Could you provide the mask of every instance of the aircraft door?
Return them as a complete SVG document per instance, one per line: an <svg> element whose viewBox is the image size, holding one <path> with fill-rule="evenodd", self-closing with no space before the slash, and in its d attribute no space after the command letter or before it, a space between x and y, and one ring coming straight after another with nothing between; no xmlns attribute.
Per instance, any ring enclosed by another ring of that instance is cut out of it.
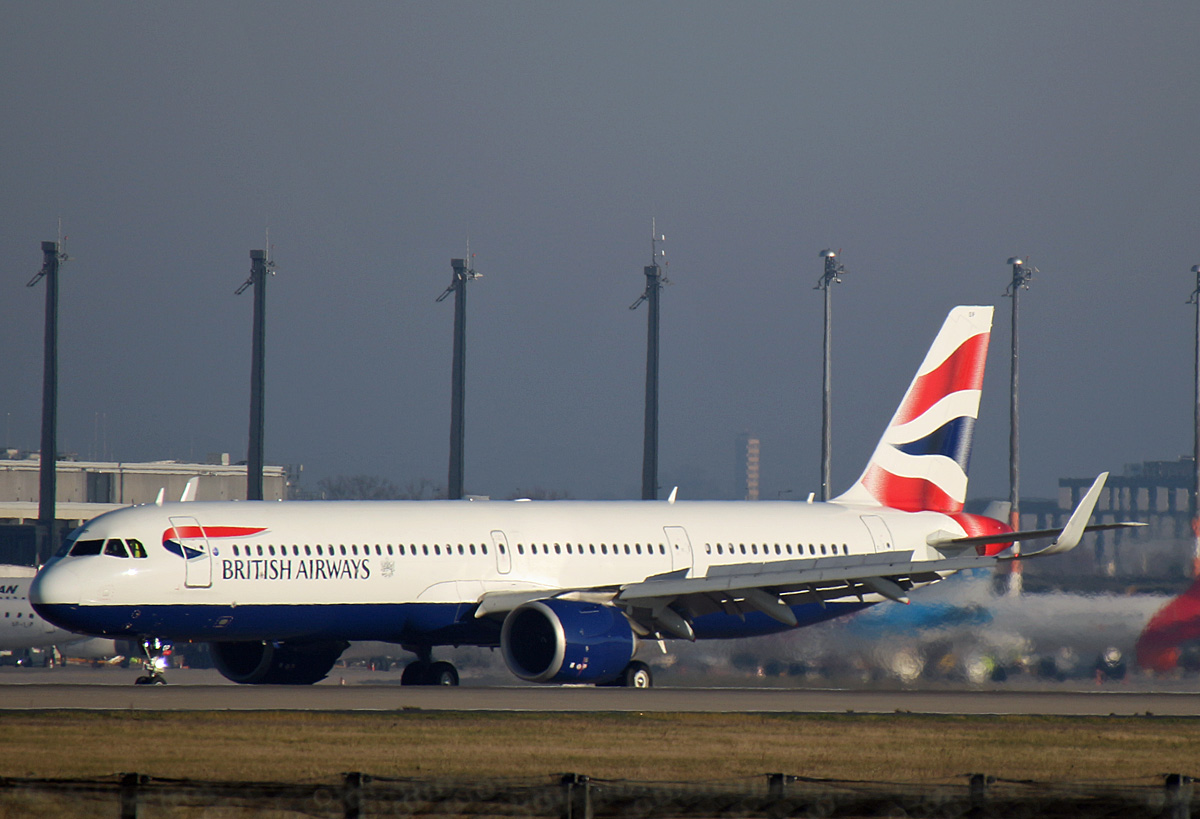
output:
<svg viewBox="0 0 1200 819"><path fill-rule="evenodd" d="M693 558L692 549L689 538L684 527L676 526L663 527L668 540L671 559L672 571L683 569L693 569Z"/></svg>
<svg viewBox="0 0 1200 819"><path fill-rule="evenodd" d="M170 517L170 522L173 528L173 540L180 548L185 567L185 586L189 588L207 588L212 586L212 562L209 543L203 529L194 517Z"/></svg>
<svg viewBox="0 0 1200 819"><path fill-rule="evenodd" d="M891 533L882 517L871 515L865 515L860 517L869 532L874 544L875 553L890 552L893 548L893 539Z"/></svg>
<svg viewBox="0 0 1200 819"><path fill-rule="evenodd" d="M490 534L496 558L498 572L501 574L507 574L511 571L512 563L512 559L510 550L505 533L499 530L493 530Z"/></svg>

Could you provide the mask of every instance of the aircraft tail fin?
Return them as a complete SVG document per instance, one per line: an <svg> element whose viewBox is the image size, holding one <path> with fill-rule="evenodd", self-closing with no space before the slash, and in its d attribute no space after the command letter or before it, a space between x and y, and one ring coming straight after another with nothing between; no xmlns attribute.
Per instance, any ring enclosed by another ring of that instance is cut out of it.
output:
<svg viewBox="0 0 1200 819"><path fill-rule="evenodd" d="M910 511L928 510L949 513L961 512L966 496L967 476L974 426L977 419L993 312L992 306L958 306L950 312L885 431L860 479L836 502L885 506Z"/></svg>

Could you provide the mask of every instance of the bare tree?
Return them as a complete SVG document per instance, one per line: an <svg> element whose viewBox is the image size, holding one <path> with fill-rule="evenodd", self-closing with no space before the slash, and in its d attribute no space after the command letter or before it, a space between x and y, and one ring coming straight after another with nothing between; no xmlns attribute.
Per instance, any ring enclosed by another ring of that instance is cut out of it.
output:
<svg viewBox="0 0 1200 819"><path fill-rule="evenodd" d="M400 489L391 481L379 476L363 475L322 478L317 485L317 497L326 500L386 500L399 499L404 497Z"/></svg>

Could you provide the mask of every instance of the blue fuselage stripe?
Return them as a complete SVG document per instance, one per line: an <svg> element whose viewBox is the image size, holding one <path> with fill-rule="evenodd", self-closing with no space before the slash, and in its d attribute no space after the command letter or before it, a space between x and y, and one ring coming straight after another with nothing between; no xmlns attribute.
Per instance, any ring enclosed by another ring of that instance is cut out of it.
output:
<svg viewBox="0 0 1200 819"><path fill-rule="evenodd" d="M119 606L98 605L42 604L38 608L48 620L80 632L115 638L137 638L147 634L166 639L201 641L259 640L268 634L272 640L321 640L380 641L408 644L498 646L501 622L487 618L475 619L471 604L441 603L361 604L185 605ZM724 639L772 634L789 628L764 614L751 612L741 616L717 613L697 617L692 625L698 639ZM854 603L802 604L791 607L802 627L861 610L871 604Z"/></svg>

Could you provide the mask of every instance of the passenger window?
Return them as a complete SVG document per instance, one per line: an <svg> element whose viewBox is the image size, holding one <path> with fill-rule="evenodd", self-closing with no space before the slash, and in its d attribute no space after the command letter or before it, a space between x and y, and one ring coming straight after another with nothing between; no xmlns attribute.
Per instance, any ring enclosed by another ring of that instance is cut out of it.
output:
<svg viewBox="0 0 1200 819"><path fill-rule="evenodd" d="M70 554L72 556L82 556L99 555L104 547L104 540L87 540L85 541L77 541L72 548Z"/></svg>
<svg viewBox="0 0 1200 819"><path fill-rule="evenodd" d="M485 545L481 545L481 549L483 554L486 555L488 554L487 546Z"/></svg>
<svg viewBox="0 0 1200 819"><path fill-rule="evenodd" d="M469 544L469 552L472 556L476 554L476 546L473 544ZM504 553L503 547L501 547L501 552Z"/></svg>
<svg viewBox="0 0 1200 819"><path fill-rule="evenodd" d="M143 545L139 540L133 539L128 539L127 543L130 553L134 558L141 559L147 558L147 553Z"/></svg>
<svg viewBox="0 0 1200 819"><path fill-rule="evenodd" d="M519 555L523 555L524 553L524 549L522 544L518 544L517 549Z"/></svg>
<svg viewBox="0 0 1200 819"><path fill-rule="evenodd" d="M128 558L128 553L123 542L117 538L108 540L104 550L104 554L111 556L122 558Z"/></svg>

